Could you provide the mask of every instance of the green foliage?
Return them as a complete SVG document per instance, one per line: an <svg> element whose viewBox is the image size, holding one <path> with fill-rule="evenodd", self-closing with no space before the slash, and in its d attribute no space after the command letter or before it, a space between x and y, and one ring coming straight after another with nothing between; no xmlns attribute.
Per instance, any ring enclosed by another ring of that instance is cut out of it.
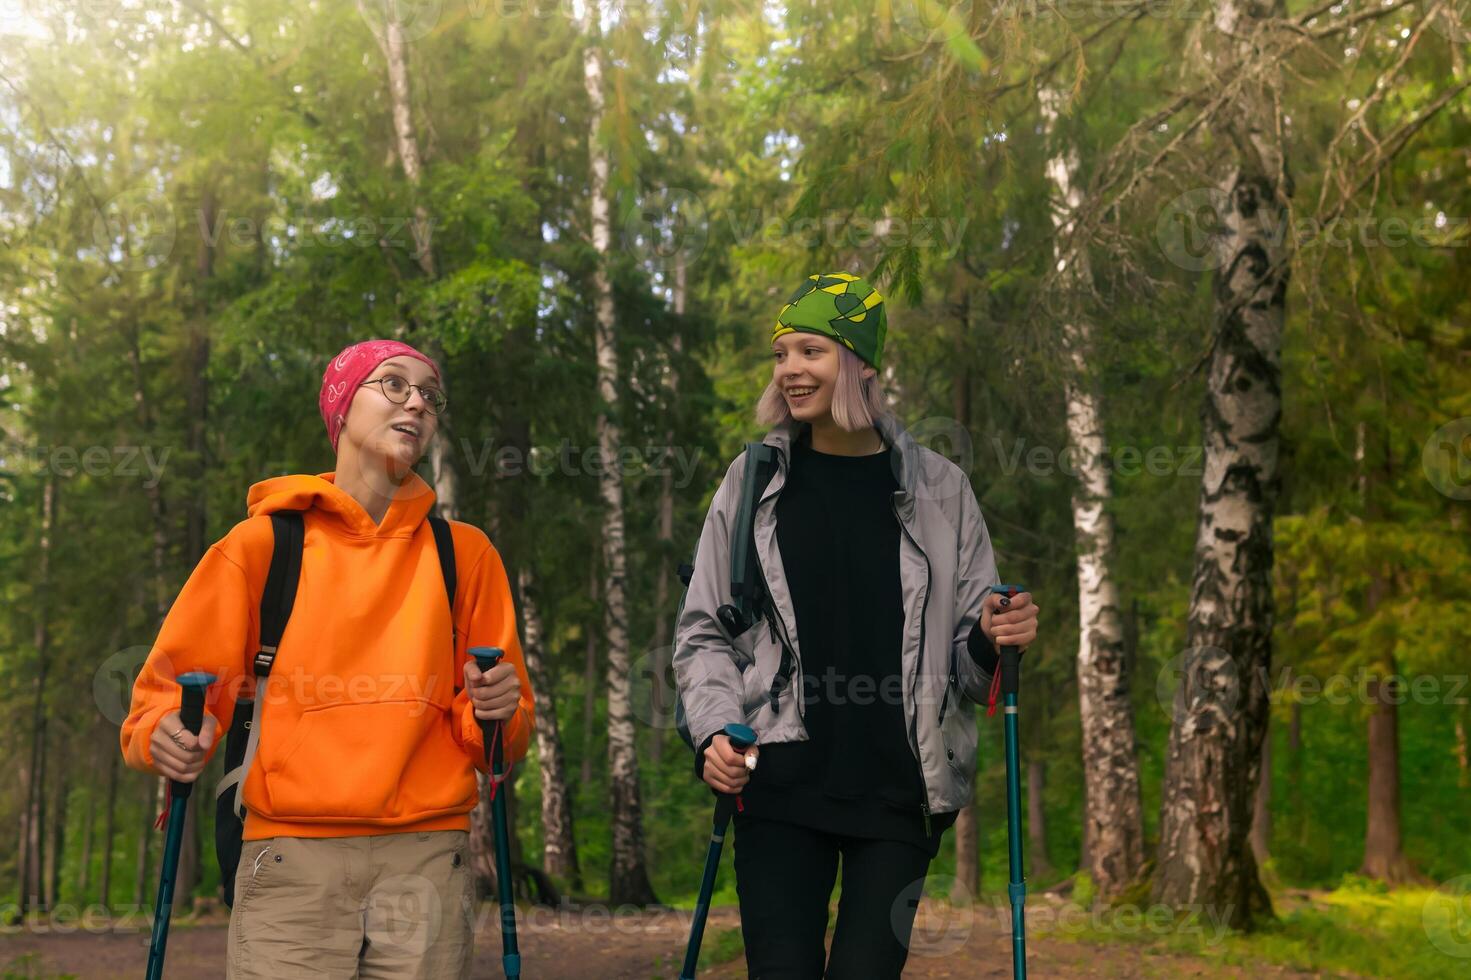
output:
<svg viewBox="0 0 1471 980"><path fill-rule="evenodd" d="M566 753L586 896L605 895L610 846L606 741L597 480L580 462L597 437L583 38L570 18L445 4L440 23L410 44L411 103L426 173L417 188L402 173L382 53L354 3L205 0L147 19L35 14L51 39L6 53L0 274L0 824L14 828L23 806L40 669L52 772L71 771L61 874L63 896L129 902L150 801L144 776L120 772L110 894L100 897L102 810L118 720L77 694L114 655L145 650L201 550L243 518L247 488L272 476L333 468L315 401L324 360L355 339L397 335L444 352L461 517L490 531L509 568L535 572L548 668ZM1060 335L1069 317L1088 316L1097 339L1087 370L1101 397L1114 464L1115 570L1127 625L1147 840L1156 833L1174 660L1183 651L1199 488L1200 358L1209 345L1210 276L1160 262L1159 215L1181 192L1210 185L1221 148L1203 134L1122 200L1089 247L1094 291L1083 298L1057 295L1049 163L1064 146L1077 150L1079 184L1121 179L1106 163L1134 126L1192 78L1180 62L1192 22L1156 16L1104 24L997 9L915 23L905 5L806 0L784 6L628 4L604 33L609 100L600 140L609 150L620 361L619 418L626 446L680 449L692 464L675 489L672 540L659 540L661 476L635 469L624 480L634 660L655 648L679 598L671 567L689 553L716 485L741 443L759 434L751 410L769 378L769 328L782 299L810 271L861 271L890 297L889 387L902 417L968 466L1006 579L1024 581L1044 605L1044 634L1026 657L1022 752L1046 766L1047 847L1059 881L1078 865L1083 802L1075 671L1077 598ZM1276 524L1278 609L1272 672L1272 870L1286 886L1336 887L1322 907L1291 908L1264 934L1196 954L1431 977L1446 966L1412 927L1427 892L1386 892L1343 878L1361 865L1366 790L1365 704L1306 694L1297 681L1393 671L1441 686L1398 712L1404 850L1437 882L1471 868L1471 791L1454 748L1471 721L1464 699L1471 562L1464 500L1438 489L1421 456L1434 431L1471 413L1467 381L1465 101L1428 121L1383 174L1391 193L1354 203L1374 222L1430 220L1430 233L1408 245L1310 245L1295 264L1283 361L1283 483ZM1384 14L1356 57L1326 69L1314 53L1291 64L1311 81L1290 93L1296 218L1335 194L1328 147L1348 108L1403 51L1388 46L1411 9ZM641 729L643 825L655 893L672 905L693 903L711 803L676 735ZM1004 890L1006 841L1000 720L977 713L982 892ZM1394 93L1369 116L1377 131L1409 121L1456 71L1444 46L1421 44ZM542 846L535 756L517 772L518 834L531 860ZM434 275L421 268L407 221L422 206L434 231ZM1051 139L1043 139L1035 91L1044 80L1064 96ZM216 889L209 813L202 813L202 895ZM123 447L147 447L162 469L123 473ZM17 893L18 858L0 848L0 897ZM67 464L60 448L107 450L110 466ZM931 869L936 890L956 869L952 834ZM57 497L55 527L43 550L40 514L48 483ZM556 465L509 469L497 454L509 446ZM1148 157L1179 131L1173 120L1137 148ZM739 955L738 934L714 933L705 950ZM83 813L96 815L82 894ZM865 239L877 222L930 232ZM736 901L728 857L716 903Z"/></svg>

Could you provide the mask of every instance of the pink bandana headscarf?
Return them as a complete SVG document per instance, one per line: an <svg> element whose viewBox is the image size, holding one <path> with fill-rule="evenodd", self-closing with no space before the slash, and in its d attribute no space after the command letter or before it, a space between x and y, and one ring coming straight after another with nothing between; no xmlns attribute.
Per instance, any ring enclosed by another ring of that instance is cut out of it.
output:
<svg viewBox="0 0 1471 980"><path fill-rule="evenodd" d="M433 369L436 379L442 381L440 369L434 360L409 345L393 340L373 339L350 345L338 354L328 365L324 373L319 398L319 408L335 452L352 401L363 382L383 361L396 356L410 356L425 362Z"/></svg>

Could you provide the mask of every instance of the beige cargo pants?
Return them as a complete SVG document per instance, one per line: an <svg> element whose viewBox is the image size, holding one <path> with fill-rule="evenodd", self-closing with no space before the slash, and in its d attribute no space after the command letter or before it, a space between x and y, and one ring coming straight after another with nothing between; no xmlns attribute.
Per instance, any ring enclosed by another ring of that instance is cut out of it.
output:
<svg viewBox="0 0 1471 980"><path fill-rule="evenodd" d="M244 842L236 879L235 900L228 932L227 980L356 979L469 978L476 912L467 832L458 830L331 838L278 837Z"/></svg>

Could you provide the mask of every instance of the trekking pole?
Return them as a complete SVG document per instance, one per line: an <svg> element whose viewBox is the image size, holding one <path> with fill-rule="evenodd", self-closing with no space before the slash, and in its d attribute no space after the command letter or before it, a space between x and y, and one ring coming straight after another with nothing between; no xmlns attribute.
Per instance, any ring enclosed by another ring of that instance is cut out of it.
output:
<svg viewBox="0 0 1471 980"><path fill-rule="evenodd" d="M168 822L154 916L146 976L148 980L161 980L171 914L178 861L182 843L188 801L194 782L169 781ZM189 672L175 678L182 689L180 717L185 729L196 735L201 731L206 688L217 680L215 675L204 672Z"/></svg>
<svg viewBox="0 0 1471 980"><path fill-rule="evenodd" d="M503 970L507 980L517 980L520 976L520 960L516 931L509 837L505 796L495 790L502 778L504 745L502 739L503 723L481 720L480 724L488 760L492 768L492 807L497 873L498 898L500 906L503 947ZM475 660L480 671L487 672L497 664L504 655L504 651L497 647L474 647L468 651Z"/></svg>
<svg viewBox="0 0 1471 980"><path fill-rule="evenodd" d="M1004 728L1009 856L1009 882L1008 891L1012 913L1013 977L1017 980L1026 980L1025 921L1025 904L1026 886L1023 871L1023 857L1021 837L1018 718L1019 667L1020 651L1016 646L1002 646L1000 652L1001 690L1004 700ZM1000 602L1003 609L1009 606L1011 599L1023 590L1019 585L996 585L994 590L1001 594Z"/></svg>
<svg viewBox="0 0 1471 980"><path fill-rule="evenodd" d="M716 878L718 873L724 836L739 798L738 794L720 794L717 798L714 814L712 831L698 900L694 913L680 980L693 980ZM727 724L722 731L737 751L742 751L757 743L756 733L745 725Z"/></svg>

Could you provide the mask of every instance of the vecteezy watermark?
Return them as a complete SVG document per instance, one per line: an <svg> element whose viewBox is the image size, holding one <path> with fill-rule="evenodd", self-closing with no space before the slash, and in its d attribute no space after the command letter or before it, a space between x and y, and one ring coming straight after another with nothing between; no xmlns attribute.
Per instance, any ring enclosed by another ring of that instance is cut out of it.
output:
<svg viewBox="0 0 1471 980"><path fill-rule="evenodd" d="M1290 666L1281 669L1275 682L1270 681L1265 669L1258 669L1258 675L1272 705L1292 701L1305 705L1324 703L1339 706L1354 704L1369 706L1378 704L1405 705L1466 705L1471 698L1471 675L1461 674L1381 675L1362 667L1354 674L1336 673L1323 677L1310 674L1296 674Z"/></svg>
<svg viewBox="0 0 1471 980"><path fill-rule="evenodd" d="M414 718L430 710L448 711L449 693L460 679L448 683L442 675L391 671L310 671L303 666L276 665L263 692L258 689L255 696L266 704L289 703L302 706L393 701L403 704L405 718ZM120 726L129 716L133 686L153 647L137 644L118 651L105 658L93 673L93 699L100 713L111 722ZM252 677L241 673L212 685L206 693L206 705L214 707L227 695L232 701L240 698L254 682ZM154 667L166 681L185 672L165 656Z"/></svg>
<svg viewBox="0 0 1471 980"><path fill-rule="evenodd" d="M890 926L897 941L915 957L940 957L952 954L964 946L972 934L976 919L972 906L974 896L963 880L949 875L924 876L912 881L899 892L890 907ZM925 901L925 892L950 896L948 901Z"/></svg>
<svg viewBox="0 0 1471 980"><path fill-rule="evenodd" d="M226 208L211 214L201 210L196 212L196 225L201 241L213 248L223 239L235 247L249 247L259 240L269 242L279 247L307 247L330 248L350 246L365 248L389 247L411 249L416 248L411 225L415 220L412 216L318 215L301 212L257 218L251 215L233 214Z"/></svg>
<svg viewBox="0 0 1471 980"><path fill-rule="evenodd" d="M1097 456L1089 458L1086 451L1073 446L1066 446L1060 450L1044 444L1030 444L1022 437L1013 438L1008 446L1000 435L990 439L998 468L1009 477L1022 469L1031 476L1049 476L1059 471L1070 477L1076 477L1083 469L1098 465L1126 478L1139 475L1197 477L1202 473L1204 451L1202 445L1103 446Z"/></svg>
<svg viewBox="0 0 1471 980"><path fill-rule="evenodd" d="M1363 248L1438 247L1460 248L1466 245L1466 235L1458 233L1467 225L1467 218L1450 216L1440 212L1411 220L1396 216L1383 217L1371 214L1341 215L1325 223L1312 215L1267 222L1267 239L1279 248L1294 241L1304 248L1322 246L1345 249L1355 244ZM1189 189L1168 202L1156 220L1155 241L1170 262L1187 271L1216 270L1231 260L1230 245L1232 205L1227 192L1217 187Z"/></svg>
<svg viewBox="0 0 1471 980"><path fill-rule="evenodd" d="M1157 701L1172 718L1190 717L1195 719L1198 727L1207 728L1217 723L1225 724L1229 722L1240 699L1241 689L1239 669L1230 654L1216 646L1202 645L1182 651L1169 661L1157 675L1155 691Z"/></svg>
<svg viewBox="0 0 1471 980"><path fill-rule="evenodd" d="M1231 928L1230 923L1236 905L1230 903L1220 906L1210 904L1192 903L1177 907L1161 904L1143 906L1133 903L1110 904L1099 903L1090 908L1073 902L1066 902L1059 905L1037 903L1028 905L1026 911L1028 928L1040 933L1078 935L1091 931L1125 936L1152 935L1183 935L1199 937L1206 946L1220 945ZM996 932L1007 933L1010 929L1010 907L1004 902L993 899L990 904Z"/></svg>
<svg viewBox="0 0 1471 980"><path fill-rule="evenodd" d="M1445 496L1459 500L1471 499L1471 417L1461 417L1441 426L1428 438L1422 450L1422 467L1427 479L1435 489Z"/></svg>
<svg viewBox="0 0 1471 980"><path fill-rule="evenodd" d="M914 690L908 690L909 677L901 672L886 673L844 672L830 665L822 670L792 675L780 689L779 699L799 697L807 707L818 701L833 706L868 706L878 704L907 709L911 704L919 710L937 710L942 703L954 708L963 694L947 682L930 683L927 677ZM630 713L635 719L655 729L675 728L678 687L673 662L676 646L666 645L647 649L630 667ZM771 637L772 628L767 620L757 620L726 649L741 682L743 707L749 718L768 707L780 653L779 641ZM709 629L722 629L711 617Z"/></svg>
<svg viewBox="0 0 1471 980"><path fill-rule="evenodd" d="M1337 672L1324 676L1297 672L1288 664L1278 669L1274 678L1263 665L1256 668L1253 675L1273 705L1293 702L1304 705L1325 703L1336 706L1389 704L1394 705L1464 705L1471 701L1471 674L1379 674L1362 666L1352 673ZM1179 654L1161 668L1156 681L1156 701L1168 714L1204 701L1227 715L1234 710L1240 698L1239 669L1235 661L1218 648L1205 647ZM1190 688L1189 703L1182 702L1184 675L1193 670L1194 685Z"/></svg>
<svg viewBox="0 0 1471 980"><path fill-rule="evenodd" d="M94 671L93 682L93 699L99 711L110 723L120 726L129 716L133 683L147 659L151 649L149 645L135 645L117 651L105 658Z"/></svg>
<svg viewBox="0 0 1471 980"><path fill-rule="evenodd" d="M30 475L52 474L70 478L81 473L95 477L134 477L148 475L141 485L148 490L158 485L172 448L165 445L157 455L153 446L116 445L112 446L86 446L59 445L55 446L28 446L0 455L0 466L15 472Z"/></svg>
<svg viewBox="0 0 1471 980"><path fill-rule="evenodd" d="M917 500L946 501L972 491L969 482L974 463L974 450L969 431L956 419L936 416L918 420L906 430L918 446L930 450L930 454L920 454L915 470L916 480L913 492Z"/></svg>
<svg viewBox="0 0 1471 980"><path fill-rule="evenodd" d="M689 266L703 253L709 241L710 225L708 209L699 195L682 188L659 187L646 189L635 197L630 195L620 199L621 219L619 223L623 251L634 256L643 264L669 271L680 265Z"/></svg>
<svg viewBox="0 0 1471 980"><path fill-rule="evenodd" d="M0 935L15 935L23 933L33 935L85 933L95 935L142 932L152 930L154 906L132 903L109 906L99 903L81 905L61 901L40 912L32 911L23 916L18 902L0 903Z"/></svg>
<svg viewBox="0 0 1471 980"><path fill-rule="evenodd" d="M1013 911L1008 899L994 896L978 901L961 879L942 875L914 881L902 890L890 907L890 924L896 938L907 947L911 956L938 957L953 954L968 942L977 923L986 922L997 935L1010 935ZM1128 936L1151 935L1183 935L1200 937L1206 946L1219 945L1229 933L1234 904L1220 906L1196 903L1183 906L1098 903L1090 908L1076 903L1031 902L1025 909L1028 928L1039 933L1079 936L1088 932ZM925 898L924 894L950 896L948 901Z"/></svg>
<svg viewBox="0 0 1471 980"><path fill-rule="evenodd" d="M668 730L676 727L677 686L672 661L675 648L670 644L647 649L631 666L629 691L630 713L634 719L656 730Z"/></svg>
<svg viewBox="0 0 1471 980"><path fill-rule="evenodd" d="M425 37L437 27L440 21L445 0L357 0L357 9L369 29L381 44L415 41Z"/></svg>
<svg viewBox="0 0 1471 980"><path fill-rule="evenodd" d="M636 197L621 200L618 207L621 247L645 262L666 270L678 262L691 266L702 254L715 233L739 246L788 246L801 249L844 250L878 248L940 249L944 258L954 257L970 221L970 217L873 217L834 212L819 216L792 218L759 208L718 210L710 207L696 191L677 187L643 188Z"/></svg>
<svg viewBox="0 0 1471 980"><path fill-rule="evenodd" d="M1450 879L1428 898L1422 909L1422 926L1432 945L1447 956L1462 959L1471 959L1471 873Z"/></svg>
<svg viewBox="0 0 1471 980"><path fill-rule="evenodd" d="M502 477L528 474L538 477L554 475L571 476L598 476L610 469L625 477L673 475L675 489L684 489L690 485L702 455L700 448L674 445L618 445L607 458L598 445L581 447L564 438L560 444L534 446L527 448L509 444L499 445L492 439L483 440L478 447L469 439L460 439L465 469L472 477L483 477L493 466L493 475Z"/></svg>
<svg viewBox="0 0 1471 980"><path fill-rule="evenodd" d="M120 271L134 272L157 266L171 255L177 235L177 222L172 204L164 194L146 188L136 188L113 197L93 213L92 232L93 243L102 257Z"/></svg>

